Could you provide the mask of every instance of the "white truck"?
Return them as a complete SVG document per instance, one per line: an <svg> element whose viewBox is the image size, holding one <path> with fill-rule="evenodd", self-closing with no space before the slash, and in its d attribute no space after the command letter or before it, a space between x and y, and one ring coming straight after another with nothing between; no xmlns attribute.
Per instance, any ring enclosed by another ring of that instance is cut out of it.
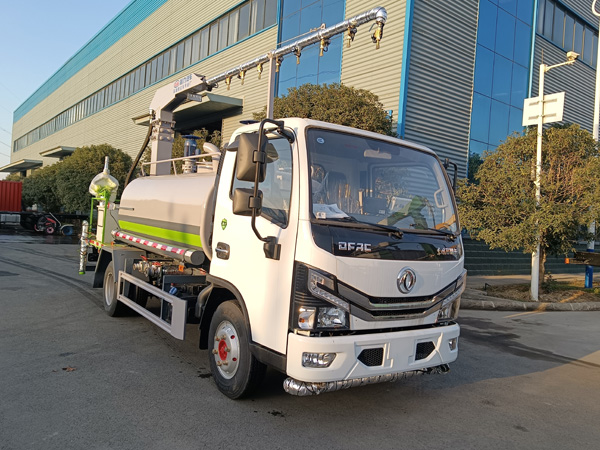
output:
<svg viewBox="0 0 600 450"><path fill-rule="evenodd" d="M324 122L297 118L269 119L239 128L222 151L206 143L203 154L196 155L191 144L183 159L183 173L171 174L172 111L180 102L213 86L214 82L194 74L158 90L153 101L153 136L150 175L137 178L126 185L118 206L107 198L99 203L97 234L82 241L82 257L89 244L99 249L93 287L103 287L106 313L116 315L127 306L181 340L190 318L200 323L200 349L208 349L210 368L218 389L231 398L243 397L257 387L268 365L288 375L283 388L293 395L311 395L369 383L392 381L409 372L445 372L458 355L459 326L455 323L466 278L462 243L452 186L442 163L431 150L399 139ZM378 7L360 16L384 26L385 11ZM145 307L150 296L155 307Z"/></svg>

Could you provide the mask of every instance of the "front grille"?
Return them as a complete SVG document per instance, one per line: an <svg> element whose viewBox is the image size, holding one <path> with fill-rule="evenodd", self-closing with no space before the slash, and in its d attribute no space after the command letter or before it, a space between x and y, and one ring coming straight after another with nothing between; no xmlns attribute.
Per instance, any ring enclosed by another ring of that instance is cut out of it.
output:
<svg viewBox="0 0 600 450"><path fill-rule="evenodd" d="M377 366L381 366L383 363L383 348L373 348L369 349L366 349L361 352L357 358L360 362L369 367Z"/></svg>
<svg viewBox="0 0 600 450"><path fill-rule="evenodd" d="M416 349L415 361L425 359L435 350L435 345L433 342L429 341L428 342L424 342L417 344Z"/></svg>
<svg viewBox="0 0 600 450"><path fill-rule="evenodd" d="M405 303L414 303L429 302L433 302L434 296L415 296L411 297L369 297L369 302L372 304L381 305Z"/></svg>
<svg viewBox="0 0 600 450"><path fill-rule="evenodd" d="M451 283L441 290L429 296L397 297L375 297L369 296L351 287L340 282L337 285L340 297L351 304L351 313L365 321L373 321L378 320L383 321L390 320L388 321L407 319L421 318L436 311L440 308L442 299L446 297L452 293L456 287L456 281Z"/></svg>
<svg viewBox="0 0 600 450"><path fill-rule="evenodd" d="M428 310L424 308L418 308L420 309L400 310L385 310L379 311L380 310L375 310L368 312L375 318L399 317L409 315L414 315L423 314Z"/></svg>

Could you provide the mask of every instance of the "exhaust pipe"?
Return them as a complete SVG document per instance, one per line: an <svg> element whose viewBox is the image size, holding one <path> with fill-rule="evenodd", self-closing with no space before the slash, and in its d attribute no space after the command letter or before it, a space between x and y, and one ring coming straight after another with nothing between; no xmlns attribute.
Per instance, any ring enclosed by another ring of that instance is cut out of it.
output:
<svg viewBox="0 0 600 450"><path fill-rule="evenodd" d="M345 380L326 382L303 382L290 377L284 380L283 387L285 391L289 394L297 396L304 396L317 395L328 392L333 392L344 389L385 382L393 382L409 378L417 375L430 374L443 374L450 371L448 364L441 365L416 371L389 374Z"/></svg>

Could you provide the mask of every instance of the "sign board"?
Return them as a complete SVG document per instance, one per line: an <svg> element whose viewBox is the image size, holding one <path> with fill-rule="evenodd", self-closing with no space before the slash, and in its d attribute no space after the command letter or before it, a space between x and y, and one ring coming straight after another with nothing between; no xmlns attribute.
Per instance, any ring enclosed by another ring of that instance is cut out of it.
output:
<svg viewBox="0 0 600 450"><path fill-rule="evenodd" d="M565 92L561 92L553 94L544 95L544 111L543 122L544 124L562 121L563 119ZM522 126L537 125L540 111L540 97L536 97L534 98L528 98L524 100L523 117Z"/></svg>

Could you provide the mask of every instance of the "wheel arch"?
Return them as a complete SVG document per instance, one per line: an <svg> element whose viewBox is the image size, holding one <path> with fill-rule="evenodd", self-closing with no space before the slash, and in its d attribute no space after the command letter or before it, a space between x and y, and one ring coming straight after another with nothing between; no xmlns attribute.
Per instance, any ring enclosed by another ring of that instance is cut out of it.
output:
<svg viewBox="0 0 600 450"><path fill-rule="evenodd" d="M102 248L100 250L94 274L94 277L92 285L93 288L102 288L104 284L104 275L106 270L108 266L112 260L112 253L106 249Z"/></svg>
<svg viewBox="0 0 600 450"><path fill-rule="evenodd" d="M218 306L226 301L232 300L236 300L240 307L249 333L249 341L252 342L252 332L247 309L245 302L241 294L235 286L227 281L207 274L207 281L212 284L212 289L210 293L202 306L199 326L200 330L199 348L204 350L208 348L208 344L210 324L212 318Z"/></svg>

